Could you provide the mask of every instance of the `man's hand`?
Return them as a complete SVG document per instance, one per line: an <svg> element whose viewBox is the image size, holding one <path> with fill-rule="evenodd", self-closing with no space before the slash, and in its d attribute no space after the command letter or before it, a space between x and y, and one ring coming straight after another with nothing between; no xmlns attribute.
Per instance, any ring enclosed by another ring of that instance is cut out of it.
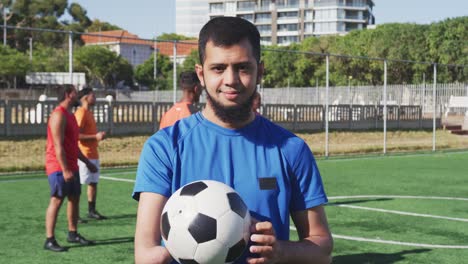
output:
<svg viewBox="0 0 468 264"><path fill-rule="evenodd" d="M64 181L67 182L71 182L73 180L74 176L74 174L72 170L68 169L64 169L63 172Z"/></svg>
<svg viewBox="0 0 468 264"><path fill-rule="evenodd" d="M87 168L91 171L89 172L96 173L98 171L96 166L88 160L88 162L86 162L86 164Z"/></svg>
<svg viewBox="0 0 468 264"><path fill-rule="evenodd" d="M259 255L259 258L248 258L247 262L251 264L260 263L278 263L281 255L280 251L280 245L279 241L277 241L275 232L273 226L271 222L257 222L252 225L251 230L252 234L251 237L251 241L255 243L250 248L250 252Z"/></svg>
<svg viewBox="0 0 468 264"><path fill-rule="evenodd" d="M99 141L100 141L104 139L106 135L106 132L102 131L100 133L99 131L96 135L96 140Z"/></svg>

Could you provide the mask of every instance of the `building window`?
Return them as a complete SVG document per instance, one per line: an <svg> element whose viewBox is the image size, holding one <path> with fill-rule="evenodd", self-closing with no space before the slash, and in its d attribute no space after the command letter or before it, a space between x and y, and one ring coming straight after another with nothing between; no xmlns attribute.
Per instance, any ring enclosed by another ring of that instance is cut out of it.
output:
<svg viewBox="0 0 468 264"><path fill-rule="evenodd" d="M304 33L313 33L313 23L305 23L304 26Z"/></svg>
<svg viewBox="0 0 468 264"><path fill-rule="evenodd" d="M256 14L255 15L255 22L270 22L271 20L271 14L269 13L258 13Z"/></svg>
<svg viewBox="0 0 468 264"><path fill-rule="evenodd" d="M254 10L256 1L240 1L238 2L237 3L237 10L242 11L247 11Z"/></svg>
<svg viewBox="0 0 468 264"><path fill-rule="evenodd" d="M278 32L293 31L297 31L298 29L298 24L278 24L277 28L278 30Z"/></svg>
<svg viewBox="0 0 468 264"><path fill-rule="evenodd" d="M321 23L316 23L315 25L315 29L316 33L332 33L337 31L337 23L333 22L323 22Z"/></svg>
<svg viewBox="0 0 468 264"><path fill-rule="evenodd" d="M215 13L224 12L224 8L223 3L210 3L210 11L211 13Z"/></svg>
<svg viewBox="0 0 468 264"><path fill-rule="evenodd" d="M271 25L258 25L257 28L260 34L263 35L271 34Z"/></svg>
<svg viewBox="0 0 468 264"><path fill-rule="evenodd" d="M241 15L237 15L237 17L242 18L249 21L253 23L254 19L254 15L252 14L243 14Z"/></svg>
<svg viewBox="0 0 468 264"><path fill-rule="evenodd" d="M271 37L261 37L260 42L262 45L270 45L272 44L271 39Z"/></svg>
<svg viewBox="0 0 468 264"><path fill-rule="evenodd" d="M299 41L299 37L297 36L281 36L276 40L278 40L278 44L287 45L292 43L297 42Z"/></svg>
<svg viewBox="0 0 468 264"><path fill-rule="evenodd" d="M297 12L278 12L278 20L283 19L292 19L297 18L299 17L299 13Z"/></svg>

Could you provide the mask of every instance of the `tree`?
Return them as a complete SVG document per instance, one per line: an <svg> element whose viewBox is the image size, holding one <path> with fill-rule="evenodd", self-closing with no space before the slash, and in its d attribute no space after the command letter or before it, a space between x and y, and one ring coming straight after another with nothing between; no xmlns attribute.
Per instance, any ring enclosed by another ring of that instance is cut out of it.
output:
<svg viewBox="0 0 468 264"><path fill-rule="evenodd" d="M195 65L198 64L199 64L199 54L198 50L194 50L185 58L184 62L183 62L180 70L183 71L194 71L195 69Z"/></svg>
<svg viewBox="0 0 468 264"><path fill-rule="evenodd" d="M57 49L40 43L35 46L33 52L32 71L37 72L68 72L68 50L62 49Z"/></svg>
<svg viewBox="0 0 468 264"><path fill-rule="evenodd" d="M280 49L276 46L269 47L269 50L263 50L263 55L262 56L265 67L265 72L263 78L263 87L284 87L288 85L293 80L291 74L296 70L294 62L298 57L297 53L292 53L299 48L295 45L291 45L291 46ZM293 51L291 53L287 51Z"/></svg>
<svg viewBox="0 0 468 264"><path fill-rule="evenodd" d="M23 79L27 72L30 68L30 64L26 55L14 49L8 47L0 46L0 57L2 58L0 61L0 83L6 84L6 88L10 88L17 78L21 78Z"/></svg>
<svg viewBox="0 0 468 264"><path fill-rule="evenodd" d="M59 17L63 15L67 7L67 0L17 0L12 2L10 8L12 16L9 22L9 24L21 27L28 27L54 29L63 29L63 25L58 20ZM64 38L63 34L59 34L51 32L30 32L22 30L14 30L15 40L15 47L21 50L26 50L28 47L28 38L32 37L37 41L58 47L62 45Z"/></svg>
<svg viewBox="0 0 468 264"><path fill-rule="evenodd" d="M156 40L161 41L175 41L175 40L179 41L188 40L192 40L196 39L196 38L184 36L185 35L181 35L174 33L164 33L156 38L158 39Z"/></svg>
<svg viewBox="0 0 468 264"><path fill-rule="evenodd" d="M147 86L153 89L161 90L165 90L169 89L170 85L169 80L173 80L170 78L172 75L172 69L173 65L168 57L162 54L158 53L157 58L157 78L155 82L154 77L154 58L153 56L147 60L142 64L137 66L135 70L135 79L139 84Z"/></svg>
<svg viewBox="0 0 468 264"><path fill-rule="evenodd" d="M101 21L98 19L94 19L91 24L87 29L88 32L95 32L106 31L117 30L121 30L121 28L115 25L111 24L107 22Z"/></svg>
<svg viewBox="0 0 468 264"><path fill-rule="evenodd" d="M75 71L82 71L86 73L88 81L97 80L104 88L115 87L118 83L123 81L126 85L132 85L133 71L132 67L129 62L115 53L103 47L97 46L86 46L78 49L75 53L74 60L75 58Z"/></svg>
<svg viewBox="0 0 468 264"><path fill-rule="evenodd" d="M468 65L468 16L450 19L437 23L432 24L429 30L428 35L429 54L432 60L435 62L443 64L451 64ZM468 71L467 67L439 67L438 72L438 80L442 82L451 82L459 80L467 80Z"/></svg>
<svg viewBox="0 0 468 264"><path fill-rule="evenodd" d="M69 14L72 18L74 22L76 22L81 26L84 28L89 28L87 27L91 26L92 22L87 15L87 11L80 5L76 3L72 3L67 9Z"/></svg>

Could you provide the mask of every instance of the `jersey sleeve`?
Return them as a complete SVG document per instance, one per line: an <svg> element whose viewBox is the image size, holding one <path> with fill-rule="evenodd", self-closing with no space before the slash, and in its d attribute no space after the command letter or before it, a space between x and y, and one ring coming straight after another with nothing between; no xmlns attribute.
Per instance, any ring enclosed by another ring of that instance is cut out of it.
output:
<svg viewBox="0 0 468 264"><path fill-rule="evenodd" d="M291 180L292 186L290 210L295 211L305 210L311 208L324 204L328 202L324 189L321 176L314 157L311 151L307 145L303 140L298 139L293 145L295 149L291 164Z"/></svg>
<svg viewBox="0 0 468 264"><path fill-rule="evenodd" d="M170 141L164 131L160 131L148 139L144 145L139 160L135 184L132 196L135 200L139 200L140 192L151 192L160 194L167 197L171 196L171 190L172 174L173 174L171 157L173 156L174 149L171 145Z"/></svg>

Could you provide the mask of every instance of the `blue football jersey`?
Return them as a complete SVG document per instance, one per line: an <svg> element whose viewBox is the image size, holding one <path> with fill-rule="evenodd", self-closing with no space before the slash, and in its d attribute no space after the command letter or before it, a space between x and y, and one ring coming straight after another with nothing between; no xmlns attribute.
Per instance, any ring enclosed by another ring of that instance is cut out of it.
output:
<svg viewBox="0 0 468 264"><path fill-rule="evenodd" d="M254 218L263 221L269 221L273 224L278 240L289 240L290 212L308 209L326 203L327 199L322 183L321 177L312 153L306 143L298 137L261 116L257 116L253 122L240 129L226 129L208 121L200 112L179 121L175 125L159 131L148 139L143 148L139 162L133 196L138 201L140 192L154 192L168 197L185 184L199 180L216 180L224 183L236 190L245 202Z"/></svg>

